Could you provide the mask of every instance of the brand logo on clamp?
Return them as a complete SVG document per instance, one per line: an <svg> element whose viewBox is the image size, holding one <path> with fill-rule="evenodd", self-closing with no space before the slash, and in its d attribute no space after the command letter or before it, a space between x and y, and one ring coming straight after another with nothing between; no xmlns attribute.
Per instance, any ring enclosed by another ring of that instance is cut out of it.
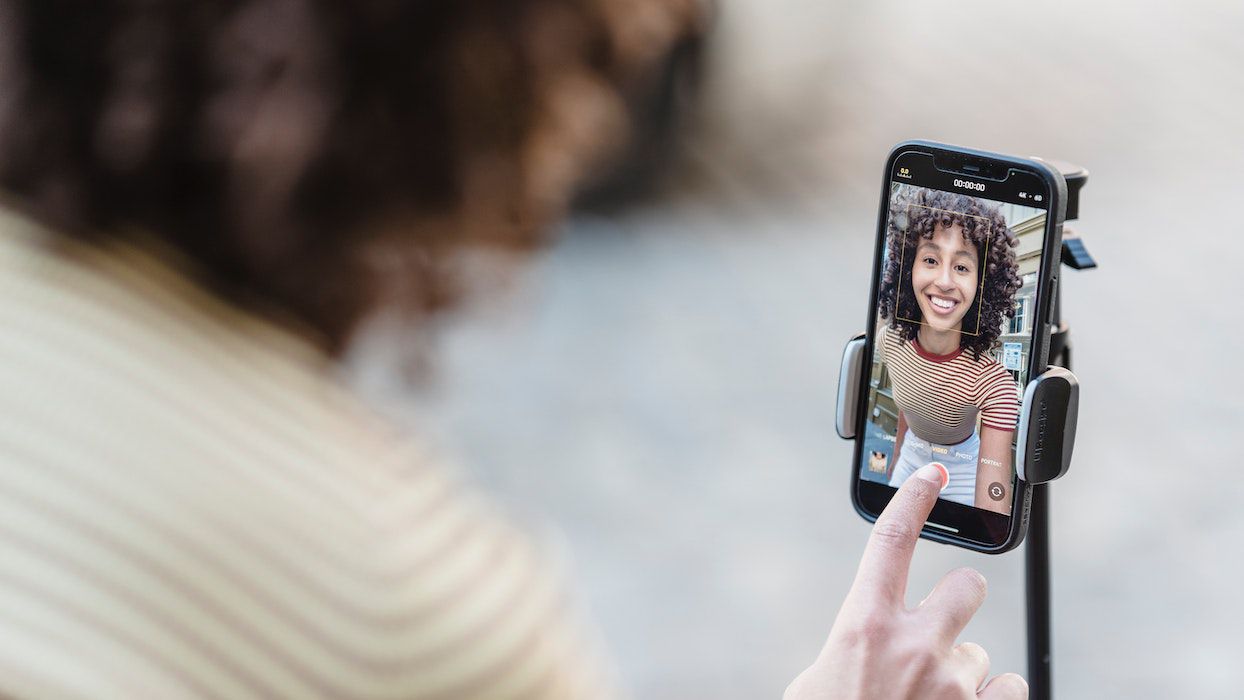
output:
<svg viewBox="0 0 1244 700"><path fill-rule="evenodd" d="M1034 462L1040 463L1042 458L1046 433L1047 421L1047 402L1043 400L1039 403L1037 430L1037 440L1034 448L1033 455Z"/></svg>

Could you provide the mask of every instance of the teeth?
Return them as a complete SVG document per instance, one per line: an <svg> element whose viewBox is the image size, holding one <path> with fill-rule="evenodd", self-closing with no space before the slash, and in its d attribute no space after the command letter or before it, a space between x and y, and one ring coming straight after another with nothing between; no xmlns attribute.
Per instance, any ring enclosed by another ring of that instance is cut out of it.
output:
<svg viewBox="0 0 1244 700"><path fill-rule="evenodd" d="M935 297L930 297L932 304L940 308L949 310L955 306L957 302L955 302Z"/></svg>

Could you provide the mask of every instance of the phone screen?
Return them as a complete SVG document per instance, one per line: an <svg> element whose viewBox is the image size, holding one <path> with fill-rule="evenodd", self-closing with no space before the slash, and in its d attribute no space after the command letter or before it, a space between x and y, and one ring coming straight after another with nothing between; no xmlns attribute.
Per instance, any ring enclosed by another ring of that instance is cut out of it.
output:
<svg viewBox="0 0 1244 700"><path fill-rule="evenodd" d="M896 488L923 465L938 462L950 477L940 496L941 519L972 539L997 542L1016 503L1015 442L1023 389L1035 364L1033 353L1041 351L1045 304L1038 304L1047 246L1047 212L1051 195L1041 177L1019 168L995 168L992 179L939 169L932 153L912 152L893 158L880 229L872 315L871 357L858 468L859 481Z"/></svg>

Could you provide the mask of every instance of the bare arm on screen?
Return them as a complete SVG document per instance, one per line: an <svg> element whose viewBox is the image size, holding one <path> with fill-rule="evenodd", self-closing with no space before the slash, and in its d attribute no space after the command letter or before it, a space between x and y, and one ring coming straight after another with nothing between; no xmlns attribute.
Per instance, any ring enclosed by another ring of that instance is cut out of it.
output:
<svg viewBox="0 0 1244 700"><path fill-rule="evenodd" d="M974 503L975 507L1004 514L1008 514L1012 493L1011 464L1011 444L1015 432L992 428L982 425L980 429L980 445L976 477ZM1000 485L1002 490L1000 498L996 493L990 493L993 485Z"/></svg>
<svg viewBox="0 0 1244 700"><path fill-rule="evenodd" d="M895 468L897 464L907 428L904 412L900 408L898 411L898 419L896 431L896 440L894 446L892 455L885 474L887 481L892 477Z"/></svg>

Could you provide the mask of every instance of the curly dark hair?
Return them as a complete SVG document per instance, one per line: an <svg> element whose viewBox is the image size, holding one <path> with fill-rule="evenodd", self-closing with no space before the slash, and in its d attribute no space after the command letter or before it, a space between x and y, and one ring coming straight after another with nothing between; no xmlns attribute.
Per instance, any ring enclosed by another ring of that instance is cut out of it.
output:
<svg viewBox="0 0 1244 700"><path fill-rule="evenodd" d="M465 245L489 244L523 248L533 245L595 159L618 143L626 128L625 97L669 43L698 30L699 0L348 0L224 0L188 3L171 0L0 0L0 184L40 218L72 236L98 239L138 230L172 245L213 289L241 305L282 316L314 331L327 350L339 352L363 316L378 307L399 306L413 317L443 306L454 296L446 261Z"/></svg>
<svg viewBox="0 0 1244 700"><path fill-rule="evenodd" d="M979 289L964 318L979 318L978 334L960 333L960 347L979 361L981 354L995 349L1005 319L1015 316L1015 294L1022 285L1015 253L1018 239L1008 227L998 207L971 196L900 184L896 185L891 197L888 215L887 253L879 296L879 313L906 341L915 339L919 330L921 314L912 285L912 267L919 241L932 238L938 226L961 225L965 239L975 247L977 254L977 270L983 271L983 281L978 278Z"/></svg>

